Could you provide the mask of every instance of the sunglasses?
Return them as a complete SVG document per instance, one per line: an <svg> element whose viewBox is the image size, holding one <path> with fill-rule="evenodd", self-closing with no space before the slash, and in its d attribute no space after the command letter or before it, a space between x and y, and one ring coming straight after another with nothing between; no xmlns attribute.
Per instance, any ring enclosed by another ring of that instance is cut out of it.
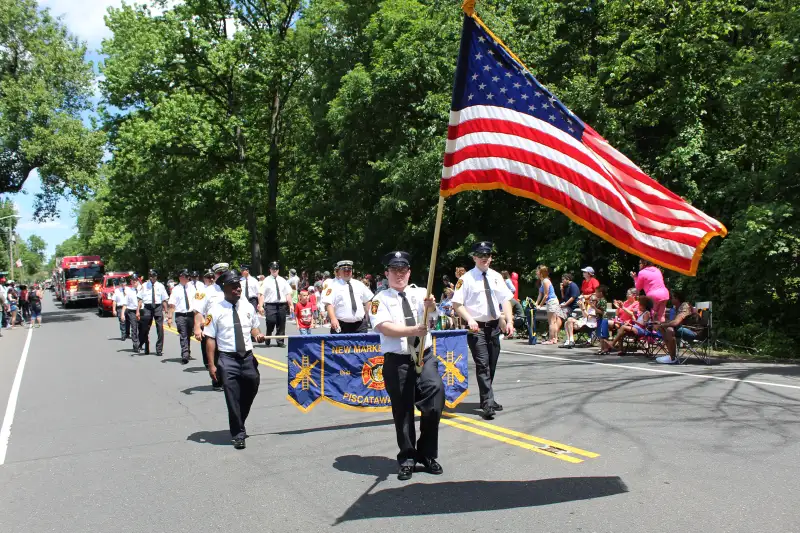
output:
<svg viewBox="0 0 800 533"><path fill-rule="evenodd" d="M352 272L353 269L350 267L340 267L340 270L346 272Z"/></svg>
<svg viewBox="0 0 800 533"><path fill-rule="evenodd" d="M409 272L410 269L407 267L392 267L388 269L390 273L397 275L404 275Z"/></svg>
<svg viewBox="0 0 800 533"><path fill-rule="evenodd" d="M491 258L492 256L492 254L479 253L480 254L475 254L475 257L482 259Z"/></svg>

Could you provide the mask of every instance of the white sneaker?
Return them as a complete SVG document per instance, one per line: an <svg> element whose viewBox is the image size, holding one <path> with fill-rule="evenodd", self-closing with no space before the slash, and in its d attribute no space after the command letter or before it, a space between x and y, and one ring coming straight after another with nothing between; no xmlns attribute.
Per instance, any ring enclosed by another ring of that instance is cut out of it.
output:
<svg viewBox="0 0 800 533"><path fill-rule="evenodd" d="M670 355L666 355L655 358L657 363L666 364L674 364L678 361L672 359Z"/></svg>

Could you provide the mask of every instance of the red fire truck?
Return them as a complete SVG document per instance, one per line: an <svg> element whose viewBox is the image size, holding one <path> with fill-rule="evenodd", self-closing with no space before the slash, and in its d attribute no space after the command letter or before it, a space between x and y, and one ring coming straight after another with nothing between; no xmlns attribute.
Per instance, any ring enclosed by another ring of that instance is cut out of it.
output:
<svg viewBox="0 0 800 533"><path fill-rule="evenodd" d="M78 302L88 300L96 302L98 295L101 291L105 269L104 264L99 256L82 256L67 256L61 259L58 263L56 287L56 296L66 308Z"/></svg>

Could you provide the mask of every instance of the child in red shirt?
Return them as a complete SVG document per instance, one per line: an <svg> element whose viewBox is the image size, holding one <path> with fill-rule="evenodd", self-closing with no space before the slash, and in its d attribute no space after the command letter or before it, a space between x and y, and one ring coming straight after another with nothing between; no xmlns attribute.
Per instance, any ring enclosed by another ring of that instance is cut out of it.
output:
<svg viewBox="0 0 800 533"><path fill-rule="evenodd" d="M295 305L294 312L297 320L297 324L301 335L310 335L311 333L310 329L313 324L313 311L311 302L309 300L309 295L307 291L304 290L299 292L299 297L298 301Z"/></svg>

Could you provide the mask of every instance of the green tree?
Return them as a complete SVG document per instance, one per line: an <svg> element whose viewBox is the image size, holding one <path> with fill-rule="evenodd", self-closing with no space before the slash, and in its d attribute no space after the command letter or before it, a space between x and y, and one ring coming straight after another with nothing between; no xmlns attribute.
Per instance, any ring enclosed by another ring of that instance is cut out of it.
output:
<svg viewBox="0 0 800 533"><path fill-rule="evenodd" d="M93 75L91 64L84 62L85 46L68 34L64 26L46 10L39 11L34 0L0 0L0 193L19 192L33 171L38 170L43 190L35 199L35 217L45 218L55 215L58 198L70 194L81 198L89 196L102 153L104 135L85 127L79 114L89 109Z"/></svg>

